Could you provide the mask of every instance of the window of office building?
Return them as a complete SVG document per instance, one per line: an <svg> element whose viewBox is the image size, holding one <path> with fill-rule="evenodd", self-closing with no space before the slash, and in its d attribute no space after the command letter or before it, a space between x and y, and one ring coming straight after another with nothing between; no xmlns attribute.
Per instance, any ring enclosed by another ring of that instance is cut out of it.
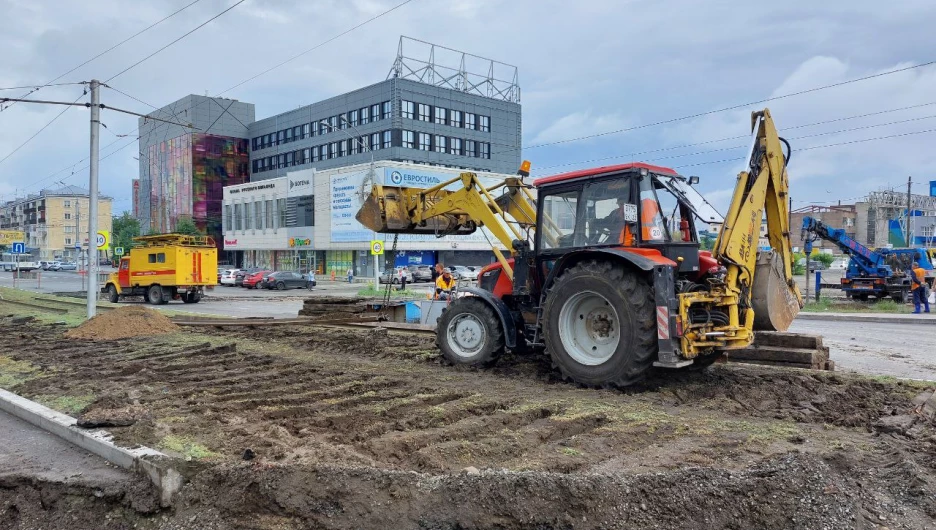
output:
<svg viewBox="0 0 936 530"><path fill-rule="evenodd" d="M328 123L326 119L324 119L319 121L319 135L324 135L328 133L329 132Z"/></svg>
<svg viewBox="0 0 936 530"><path fill-rule="evenodd" d="M465 128L468 129L472 129L472 130L476 129L476 115L472 113L465 113Z"/></svg>
<svg viewBox="0 0 936 530"><path fill-rule="evenodd" d="M479 142L479 158L490 159L490 144L485 142Z"/></svg>
<svg viewBox="0 0 936 530"><path fill-rule="evenodd" d="M328 119L329 126L329 130L332 131L338 128L339 126L338 122L338 118L337 116L333 116ZM341 127L344 128L344 124L341 124Z"/></svg>
<svg viewBox="0 0 936 530"><path fill-rule="evenodd" d="M262 201L257 201L253 203L254 216L255 222L255 228L259 230L263 230Z"/></svg>
<svg viewBox="0 0 936 530"><path fill-rule="evenodd" d="M365 135L358 138L359 142L360 150L363 153L369 151L369 144L368 137L369 136Z"/></svg>
<svg viewBox="0 0 936 530"><path fill-rule="evenodd" d="M483 132L490 132L490 117L488 116L479 115L479 130Z"/></svg>
<svg viewBox="0 0 936 530"><path fill-rule="evenodd" d="M361 109L360 108L361 119L360 117L360 122L362 125L366 124L370 122L370 109L369 107L365 107Z"/></svg>
<svg viewBox="0 0 936 530"><path fill-rule="evenodd" d="M285 167L289 167L293 165L294 161L294 152L290 152L285 154Z"/></svg>
<svg viewBox="0 0 936 530"><path fill-rule="evenodd" d="M382 148L386 149L392 147L392 132L389 130L382 132L383 139L382 144Z"/></svg>
<svg viewBox="0 0 936 530"><path fill-rule="evenodd" d="M414 131L408 131L404 130L402 133L402 147L407 148L411 148L409 149L415 148L414 135Z"/></svg>
<svg viewBox="0 0 936 530"><path fill-rule="evenodd" d="M347 146L348 140L342 140L338 143L339 145L339 157L343 157L346 156L347 152Z"/></svg>
<svg viewBox="0 0 936 530"><path fill-rule="evenodd" d="M311 150L310 148L306 148L304 149L303 150L303 164L308 164L311 160Z"/></svg>
<svg viewBox="0 0 936 530"><path fill-rule="evenodd" d="M286 167L286 156L285 154L282 154L278 155L278 163L277 168L282 168Z"/></svg>
<svg viewBox="0 0 936 530"><path fill-rule="evenodd" d="M466 140L464 147L464 155L470 157L477 157L476 148L476 142L472 140Z"/></svg>
<svg viewBox="0 0 936 530"><path fill-rule="evenodd" d="M252 150L257 150L259 145L259 137L254 137L256 138L252 138Z"/></svg>
<svg viewBox="0 0 936 530"><path fill-rule="evenodd" d="M304 139L310 136L311 136L311 124L307 123L303 125L302 126L302 138Z"/></svg>
<svg viewBox="0 0 936 530"><path fill-rule="evenodd" d="M462 112L457 110L449 110L449 124L454 127L462 127Z"/></svg>
<svg viewBox="0 0 936 530"><path fill-rule="evenodd" d="M224 208L223 227L223 231L232 231L232 211L233 209L231 205L225 205Z"/></svg>
<svg viewBox="0 0 936 530"><path fill-rule="evenodd" d="M352 155L357 154L359 151L359 140L356 138L349 140L349 154Z"/></svg>
<svg viewBox="0 0 936 530"><path fill-rule="evenodd" d="M449 153L455 155L460 155L462 147L462 140L459 138L451 138L450 140Z"/></svg>
<svg viewBox="0 0 936 530"><path fill-rule="evenodd" d="M428 122L431 121L430 113L431 111L431 106L424 104L418 104L417 107L418 114L418 118L420 121L424 121Z"/></svg>
<svg viewBox="0 0 936 530"><path fill-rule="evenodd" d="M329 151L329 159L333 159L338 157L338 142L334 142L330 144Z"/></svg>
<svg viewBox="0 0 936 530"><path fill-rule="evenodd" d="M311 162L317 162L319 159L319 148L320 147L316 146L311 148Z"/></svg>
<svg viewBox="0 0 936 530"><path fill-rule="evenodd" d="M244 215L245 219L244 222L244 226L245 230L251 230L253 227L253 221L254 217L251 203L245 203L243 206Z"/></svg>
<svg viewBox="0 0 936 530"><path fill-rule="evenodd" d="M281 199L277 199L276 202L277 202L278 224L279 227L286 227L287 208L286 203L287 202L285 198Z"/></svg>
<svg viewBox="0 0 936 530"><path fill-rule="evenodd" d="M296 226L303 227L309 227L314 226L314 196L312 195L299 196L295 201L296 209Z"/></svg>
<svg viewBox="0 0 936 530"><path fill-rule="evenodd" d="M276 144L279 145L284 143L285 141L285 131L282 131L282 130L277 132L277 140Z"/></svg>
<svg viewBox="0 0 936 530"><path fill-rule="evenodd" d="M380 104L375 104L371 106L371 113L370 111L372 121L378 121L380 118Z"/></svg>
<svg viewBox="0 0 936 530"><path fill-rule="evenodd" d="M401 101L401 117L408 119L414 119L414 110L415 104L410 101Z"/></svg>
<svg viewBox="0 0 936 530"><path fill-rule="evenodd" d="M292 129L287 129L283 132L285 132L285 143L290 143L293 139L293 133Z"/></svg>
<svg viewBox="0 0 936 530"><path fill-rule="evenodd" d="M294 141L297 141L301 139L302 131L302 127L303 126L300 125L293 127L293 137Z"/></svg>
<svg viewBox="0 0 936 530"><path fill-rule="evenodd" d="M445 136L439 135L435 135L435 152L445 153L447 148L447 140Z"/></svg>
<svg viewBox="0 0 936 530"><path fill-rule="evenodd" d="M242 204L236 203L234 206L234 229L239 231L243 228L242 219L243 216L242 211Z"/></svg>
<svg viewBox="0 0 936 530"><path fill-rule="evenodd" d="M435 109L435 114L434 116L436 124L447 125L447 109L436 106Z"/></svg>
<svg viewBox="0 0 936 530"><path fill-rule="evenodd" d="M382 103L382 119L390 119L392 110L391 104L390 100Z"/></svg>
<svg viewBox="0 0 936 530"><path fill-rule="evenodd" d="M378 133L373 133L371 136L370 141L371 139L370 144L371 150L379 150L380 148L380 134Z"/></svg>
<svg viewBox="0 0 936 530"><path fill-rule="evenodd" d="M427 133L418 133L418 147L420 150L429 151L431 150L431 135Z"/></svg>

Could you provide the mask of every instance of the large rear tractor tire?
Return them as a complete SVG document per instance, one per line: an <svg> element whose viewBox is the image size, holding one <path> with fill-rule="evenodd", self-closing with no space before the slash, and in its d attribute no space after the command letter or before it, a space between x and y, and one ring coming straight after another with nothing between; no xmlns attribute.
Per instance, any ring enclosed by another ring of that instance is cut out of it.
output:
<svg viewBox="0 0 936 530"><path fill-rule="evenodd" d="M590 387L624 387L632 385L644 379L656 358L658 349L656 332L655 309L651 285L646 277L620 264L607 261L589 260L572 267L562 273L548 293L544 307L544 339L554 367L559 369L565 379Z"/></svg>
<svg viewBox="0 0 936 530"><path fill-rule="evenodd" d="M107 290L108 300L112 303L118 303L119 297L116 287L112 284L109 284Z"/></svg>
<svg viewBox="0 0 936 530"><path fill-rule="evenodd" d="M466 296L453 300L437 320L437 345L440 349L445 360L454 365L467 365L485 367L494 364L504 351L504 341L501 323L493 308L476 297Z"/></svg>

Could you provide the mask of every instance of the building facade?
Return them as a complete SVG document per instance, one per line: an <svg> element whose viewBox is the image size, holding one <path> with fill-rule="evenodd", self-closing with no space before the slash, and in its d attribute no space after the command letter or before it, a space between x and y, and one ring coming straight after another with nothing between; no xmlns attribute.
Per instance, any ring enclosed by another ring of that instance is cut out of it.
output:
<svg viewBox="0 0 936 530"><path fill-rule="evenodd" d="M279 177L292 170L314 167L320 170L368 162L372 159L415 163L501 173L514 173L520 164L521 126L520 103L487 97L401 78L391 79L314 104L258 121L250 126L251 144L251 181Z"/></svg>
<svg viewBox="0 0 936 530"><path fill-rule="evenodd" d="M812 217L833 228L845 230L847 236L857 240L865 245L865 234L859 234L858 209L855 204L838 205L832 206L822 206L814 205L794 210L791 214L791 241L794 248L804 249L805 242L802 237L801 229L804 217ZM820 250L829 250L836 254L841 253L836 245L823 239L819 239L813 242L813 248Z"/></svg>
<svg viewBox="0 0 936 530"><path fill-rule="evenodd" d="M367 193L369 182L400 186L430 187L458 177L462 170L390 161L382 161L320 171L311 169L288 172L285 176L225 188L223 206L223 261L242 267L256 266L270 269L315 270L321 274L343 276L350 267L357 276L374 277L374 259L370 254L371 240L382 240L389 255L377 260L380 271L389 265L432 265L439 261L449 265L484 265L493 262L492 244L504 248L483 228L470 235L449 236L376 234L362 226L354 217ZM486 185L503 181L505 174L477 173Z"/></svg>
<svg viewBox="0 0 936 530"><path fill-rule="evenodd" d="M218 240L221 236L221 214L222 190L224 186L238 184L249 181L249 139L248 125L254 122L254 105L229 99L190 95L152 113L152 117L192 126L190 127L140 117L140 172L139 183L134 183L135 208L143 233L160 233L171 232L182 217L190 217L201 232Z"/></svg>
<svg viewBox="0 0 936 530"><path fill-rule="evenodd" d="M0 229L21 231L25 234L27 250L35 260L53 260L78 261L82 251L88 247L88 225L90 200L88 191L76 186L67 186L54 190L43 190L36 194L4 203L0 207ZM97 222L98 230L110 232L112 225L112 198L99 196Z"/></svg>

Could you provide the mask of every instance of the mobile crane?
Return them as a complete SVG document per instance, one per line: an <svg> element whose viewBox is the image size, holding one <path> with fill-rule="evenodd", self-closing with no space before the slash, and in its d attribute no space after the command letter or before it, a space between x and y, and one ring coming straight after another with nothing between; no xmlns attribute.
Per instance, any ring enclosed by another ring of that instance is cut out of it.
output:
<svg viewBox="0 0 936 530"><path fill-rule="evenodd" d="M686 194L686 187L699 182L697 177L684 178L671 169L640 163L603 167L536 179L536 199L523 179L529 175L530 162L524 162L517 176L486 188L476 174L468 172L428 189L374 184L355 218L369 229L382 233L413 234L466 234L483 226L510 252L492 248L498 260L481 271L478 288L463 288L437 321L437 343L445 359L453 364L490 365L506 350L545 350L564 378L588 386L629 386L643 379L652 366L689 369L707 366L727 350L749 347L757 330L786 331L803 303L791 273L792 250L787 206L789 145L779 137L768 109L752 114L753 143L746 170L739 174L730 206L712 252L701 251L694 222L700 218ZM759 228L765 215L772 252L758 253Z"/></svg>
<svg viewBox="0 0 936 530"><path fill-rule="evenodd" d="M907 303L911 287L910 278L906 271L911 270L913 262L918 262L921 267L931 272L926 277L927 283L932 283L932 271L933 267L926 249L918 248L892 249L875 249L868 248L846 234L844 229L833 228L807 215L802 221L801 236L807 256L811 255L813 242L817 239L824 239L834 244L850 258L845 275L841 280L841 288L847 297L866 301L871 296L881 299L889 297L900 303Z"/></svg>

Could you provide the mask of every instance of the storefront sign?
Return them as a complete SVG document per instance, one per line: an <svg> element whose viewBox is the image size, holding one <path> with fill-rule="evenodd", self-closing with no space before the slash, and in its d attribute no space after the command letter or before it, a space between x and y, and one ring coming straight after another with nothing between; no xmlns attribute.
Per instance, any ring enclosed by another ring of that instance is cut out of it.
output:
<svg viewBox="0 0 936 530"><path fill-rule="evenodd" d="M4 230L0 232L0 245L10 246L14 241L25 241L25 236L24 232L20 231L10 231Z"/></svg>
<svg viewBox="0 0 936 530"><path fill-rule="evenodd" d="M289 238L288 244L290 248L312 246L312 240L308 238Z"/></svg>
<svg viewBox="0 0 936 530"><path fill-rule="evenodd" d="M299 197L313 195L314 191L314 187L315 169L304 170L287 173L286 179L287 183L287 197Z"/></svg>
<svg viewBox="0 0 936 530"><path fill-rule="evenodd" d="M226 190L229 194L236 194L268 189L275 189L275 183L271 182L270 183L254 184L256 185L242 187L238 188L232 187Z"/></svg>
<svg viewBox="0 0 936 530"><path fill-rule="evenodd" d="M229 239L225 238L224 241L224 247L226 248L233 247L237 247L238 243L238 241L235 237L235 239Z"/></svg>

